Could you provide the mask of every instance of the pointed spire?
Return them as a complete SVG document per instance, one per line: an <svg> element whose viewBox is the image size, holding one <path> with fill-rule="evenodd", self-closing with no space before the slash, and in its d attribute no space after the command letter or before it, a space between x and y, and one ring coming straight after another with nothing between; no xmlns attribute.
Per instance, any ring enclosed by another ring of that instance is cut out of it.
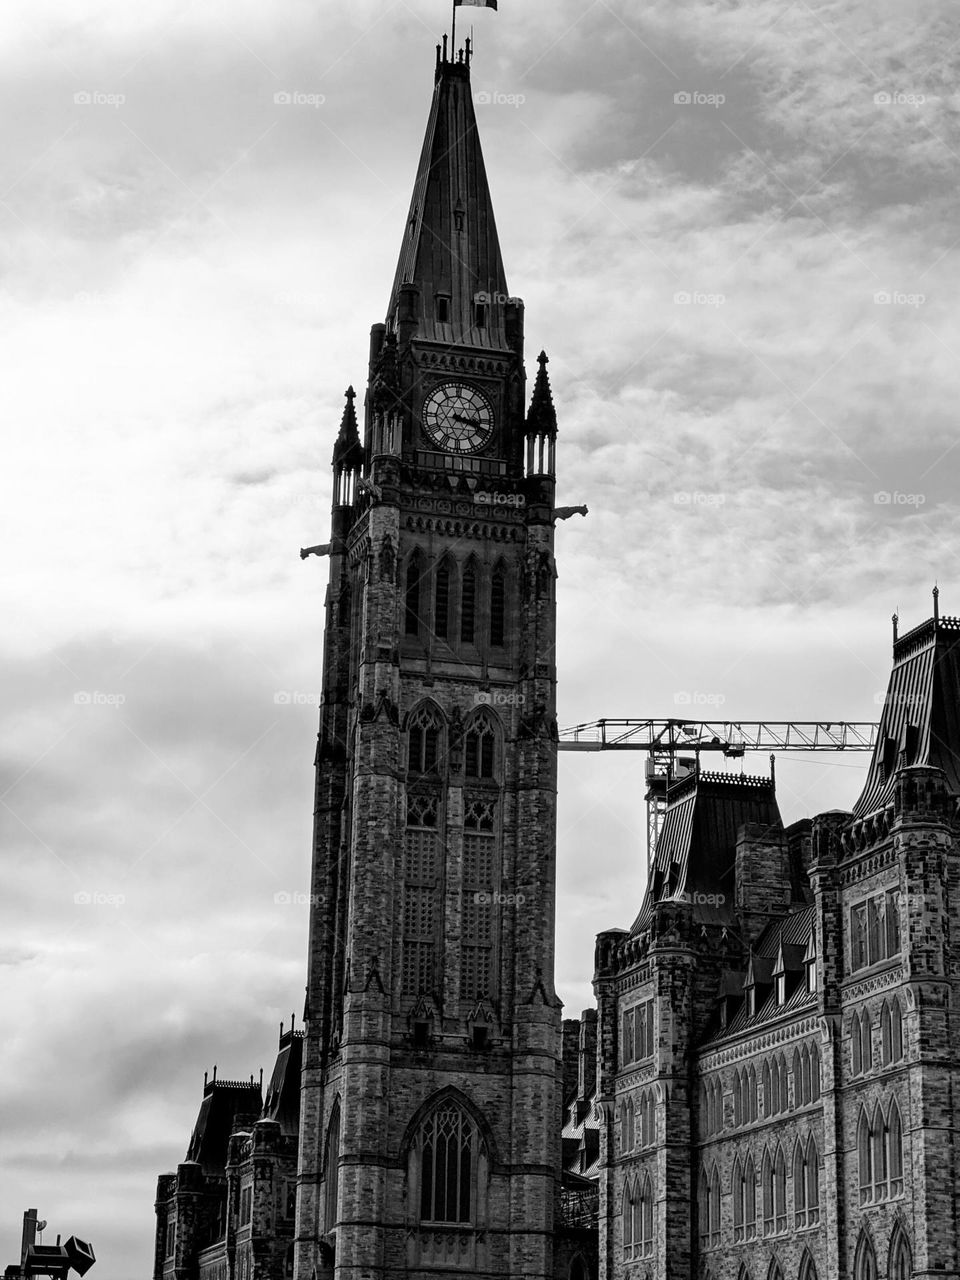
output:
<svg viewBox="0 0 960 1280"><path fill-rule="evenodd" d="M557 421L547 369L548 358L543 350L538 357L538 371L526 423L527 434L545 435L550 438L555 438L557 431Z"/></svg>
<svg viewBox="0 0 960 1280"><path fill-rule="evenodd" d="M356 393L352 385L347 388L345 395L346 400L334 451L333 459L334 465L345 460L355 449L360 447L357 419L354 404Z"/></svg>
<svg viewBox="0 0 960 1280"><path fill-rule="evenodd" d="M505 328L505 308L508 292L472 98L468 60L448 60L446 47L438 54L435 89L386 318L388 329L396 327L402 344L410 335L433 341L502 350L509 349Z"/></svg>
<svg viewBox="0 0 960 1280"><path fill-rule="evenodd" d="M939 621L939 587L935 584L932 591L933 598L934 622L936 627Z"/></svg>

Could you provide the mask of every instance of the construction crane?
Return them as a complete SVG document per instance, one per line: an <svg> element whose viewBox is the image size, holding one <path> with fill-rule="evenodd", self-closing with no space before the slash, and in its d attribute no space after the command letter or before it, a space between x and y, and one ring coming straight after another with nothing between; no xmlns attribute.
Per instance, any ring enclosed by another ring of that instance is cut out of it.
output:
<svg viewBox="0 0 960 1280"><path fill-rule="evenodd" d="M721 752L726 758L740 758L748 752L872 751L876 743L878 726L875 722L808 722L786 721L745 722L656 719L607 718L572 726L559 732L559 750L570 751L633 750L646 752L647 857L650 868L666 807L667 789L671 781L687 775L694 767L701 751ZM694 752L692 757L682 756L683 752Z"/></svg>

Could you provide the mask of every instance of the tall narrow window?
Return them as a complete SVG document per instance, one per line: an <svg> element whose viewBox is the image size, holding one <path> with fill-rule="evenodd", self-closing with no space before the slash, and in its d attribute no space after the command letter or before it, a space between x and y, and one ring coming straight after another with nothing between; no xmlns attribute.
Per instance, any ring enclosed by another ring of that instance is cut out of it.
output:
<svg viewBox="0 0 960 1280"><path fill-rule="evenodd" d="M774 1174L773 1165L768 1150L764 1154L761 1176L763 1215L763 1233L768 1236L774 1233Z"/></svg>
<svg viewBox="0 0 960 1280"><path fill-rule="evenodd" d="M903 1191L903 1160L902 1121L896 1099L891 1099L886 1122L886 1138L889 1180L889 1191L891 1196L900 1196Z"/></svg>
<svg viewBox="0 0 960 1280"><path fill-rule="evenodd" d="M495 996L494 949L494 897L499 883L496 862L497 837L494 802L478 799L468 802L464 817L463 850L461 977L461 998L471 1000Z"/></svg>
<svg viewBox="0 0 960 1280"><path fill-rule="evenodd" d="M650 1256L653 1251L653 1189L649 1174L644 1179L640 1200L640 1215L639 1252L641 1256Z"/></svg>
<svg viewBox="0 0 960 1280"><path fill-rule="evenodd" d="M721 1188L719 1171L715 1165L710 1184L710 1219L711 1247L717 1247L721 1241Z"/></svg>
<svg viewBox="0 0 960 1280"><path fill-rule="evenodd" d="M757 1083L756 1072L752 1065L748 1068L747 1077L748 1101L747 1109L749 1122L755 1122L758 1117L757 1094Z"/></svg>
<svg viewBox="0 0 960 1280"><path fill-rule="evenodd" d="M744 1223L746 1239L753 1239L756 1235L756 1171L752 1155L748 1155L744 1168Z"/></svg>
<svg viewBox="0 0 960 1280"><path fill-rule="evenodd" d="M862 1068L864 1072L871 1071L873 1064L872 1041L872 1033L871 1020L868 1011L864 1009L860 1018L861 1051Z"/></svg>
<svg viewBox="0 0 960 1280"><path fill-rule="evenodd" d="M870 1237L862 1229L855 1256L854 1265L854 1280L877 1280L877 1267L875 1253Z"/></svg>
<svg viewBox="0 0 960 1280"><path fill-rule="evenodd" d="M891 1002L891 1060L895 1062L902 1060L904 1053L902 1025L902 1012L899 1000L895 995Z"/></svg>
<svg viewBox="0 0 960 1280"><path fill-rule="evenodd" d="M744 1240L745 1220L745 1186L742 1167L738 1156L734 1163L732 1177L733 1209L734 1241L738 1242Z"/></svg>
<svg viewBox="0 0 960 1280"><path fill-rule="evenodd" d="M764 1063L762 1078L763 1094L763 1110L764 1118L769 1118L773 1116L776 1110L772 1085L772 1073L769 1061Z"/></svg>
<svg viewBox="0 0 960 1280"><path fill-rule="evenodd" d="M805 1251L801 1264L799 1275L799 1280L818 1280L818 1276L815 1264L813 1259L809 1252Z"/></svg>
<svg viewBox="0 0 960 1280"><path fill-rule="evenodd" d="M850 1025L851 1069L853 1077L859 1076L863 1071L862 1045L860 1019L859 1014L853 1013Z"/></svg>
<svg viewBox="0 0 960 1280"><path fill-rule="evenodd" d="M793 1174L794 1191L795 1229L804 1229L808 1225L807 1218L806 1175L805 1152L801 1142L798 1138L794 1151Z"/></svg>
<svg viewBox="0 0 960 1280"><path fill-rule="evenodd" d="M700 1243L702 1249L709 1248L710 1238L709 1187L708 1180L705 1171L701 1170L698 1187L698 1220Z"/></svg>
<svg viewBox="0 0 960 1280"><path fill-rule="evenodd" d="M407 636L415 637L420 635L420 601L422 572L420 555L418 550L414 550L407 562L405 582L405 614L404 631Z"/></svg>
<svg viewBox="0 0 960 1280"><path fill-rule="evenodd" d="M437 312L437 322L444 324L449 323L450 298L446 295L438 294L436 298Z"/></svg>
<svg viewBox="0 0 960 1280"><path fill-rule="evenodd" d="M819 1101L821 1092L821 1067L819 1051L815 1041L810 1047L811 1091L811 1102Z"/></svg>
<svg viewBox="0 0 960 1280"><path fill-rule="evenodd" d="M637 1219L639 1208L639 1195L634 1181L630 1179L624 1188L622 1206L622 1237L623 1255L625 1259L630 1260L635 1256L635 1251L639 1245L639 1233L635 1233L635 1227L639 1225Z"/></svg>
<svg viewBox="0 0 960 1280"><path fill-rule="evenodd" d="M323 1168L324 1188L323 1200L324 1212L324 1230L328 1232L333 1230L337 1224L338 1192L338 1170L340 1150L340 1108L339 1099L334 1103L328 1126Z"/></svg>
<svg viewBox="0 0 960 1280"><path fill-rule="evenodd" d="M462 643L473 644L475 640L477 577L475 565L471 561L465 569L462 580L461 590L460 638Z"/></svg>
<svg viewBox="0 0 960 1280"><path fill-rule="evenodd" d="M506 588L506 580L505 571L502 565L498 564L494 570L491 581L490 612L490 643L492 647L503 647L505 642Z"/></svg>
<svg viewBox="0 0 960 1280"><path fill-rule="evenodd" d="M912 1264L910 1247L902 1227L899 1223L895 1226L892 1236L889 1253L887 1270L888 1280L910 1280L912 1272Z"/></svg>
<svg viewBox="0 0 960 1280"><path fill-rule="evenodd" d="M858 1125L857 1139L860 1204L866 1204L871 1201L873 1193L873 1149L871 1129L865 1109L861 1109Z"/></svg>
<svg viewBox="0 0 960 1280"><path fill-rule="evenodd" d="M450 567L446 560L442 560L437 569L435 583L434 622L434 632L437 638L447 641L449 628Z"/></svg>
<svg viewBox="0 0 960 1280"><path fill-rule="evenodd" d="M438 801L435 796L407 795L407 822L404 845L404 884L401 982L403 994L410 996L433 992L436 986L439 930L441 918L441 871L438 844Z"/></svg>
<svg viewBox="0 0 960 1280"><path fill-rule="evenodd" d="M408 721L408 772L412 774L432 774L437 772L440 758L440 746L441 722L439 714L427 704L422 704L411 715Z"/></svg>
<svg viewBox="0 0 960 1280"><path fill-rule="evenodd" d="M819 1156L814 1136L811 1134L808 1140L805 1159L806 1165L806 1199L808 1222L810 1226L818 1225L820 1218L819 1175Z"/></svg>
<svg viewBox="0 0 960 1280"><path fill-rule="evenodd" d="M472 1190L475 1180L479 1141L476 1128L471 1120L458 1106L450 1104L437 1108L427 1121L420 1136L420 1217L422 1222L468 1224L473 1220Z"/></svg>
<svg viewBox="0 0 960 1280"><path fill-rule="evenodd" d="M478 717L468 725L464 740L464 766L467 778L492 779L496 777L496 734L493 726L485 713L481 713Z"/></svg>
<svg viewBox="0 0 960 1280"><path fill-rule="evenodd" d="M786 1172L785 1161L782 1149L778 1146L774 1163L773 1178L775 1229L778 1234L785 1232L787 1228L786 1187Z"/></svg>

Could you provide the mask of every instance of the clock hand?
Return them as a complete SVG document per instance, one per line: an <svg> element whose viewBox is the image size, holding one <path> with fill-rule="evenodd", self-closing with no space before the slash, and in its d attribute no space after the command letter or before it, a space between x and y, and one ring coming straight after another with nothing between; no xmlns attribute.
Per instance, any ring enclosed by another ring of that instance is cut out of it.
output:
<svg viewBox="0 0 960 1280"><path fill-rule="evenodd" d="M464 416L460 414L454 413L452 416L454 421L459 423L474 426L478 424L478 419Z"/></svg>

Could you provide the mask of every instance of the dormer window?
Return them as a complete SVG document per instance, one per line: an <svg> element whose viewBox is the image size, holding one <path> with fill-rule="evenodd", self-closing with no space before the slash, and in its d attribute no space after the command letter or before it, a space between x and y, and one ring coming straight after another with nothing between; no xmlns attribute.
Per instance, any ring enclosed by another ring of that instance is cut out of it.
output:
<svg viewBox="0 0 960 1280"><path fill-rule="evenodd" d="M812 931L804 956L805 986L808 995L817 991L817 966L816 935Z"/></svg>
<svg viewBox="0 0 960 1280"><path fill-rule="evenodd" d="M783 1006L786 1002L786 974L782 972L775 975L775 982L776 1002L778 1006Z"/></svg>

